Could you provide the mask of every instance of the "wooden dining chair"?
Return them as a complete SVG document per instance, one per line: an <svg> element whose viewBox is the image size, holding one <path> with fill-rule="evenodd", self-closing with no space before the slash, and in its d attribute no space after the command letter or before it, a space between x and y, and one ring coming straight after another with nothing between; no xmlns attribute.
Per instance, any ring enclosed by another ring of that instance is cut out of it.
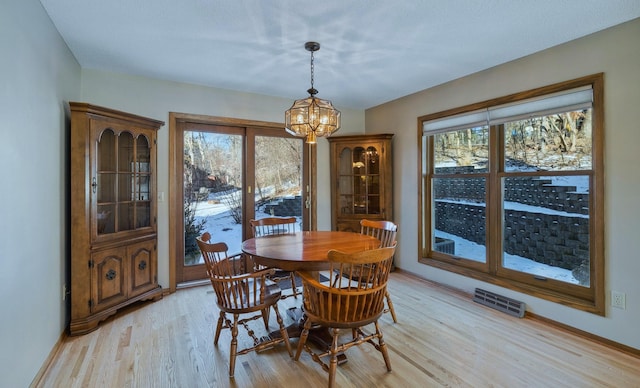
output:
<svg viewBox="0 0 640 388"><path fill-rule="evenodd" d="M377 238L381 242L380 247L388 247L396 245L396 237L398 228L397 224L390 221L379 220L381 221L364 219L360 221L361 229L361 234L368 235ZM388 289L385 296L387 306L383 312L390 312L394 323L397 323L397 319L392 300L388 291ZM348 276L353 280L358 280L369 281L363 275L357 271L350 270L343 274L344 276Z"/></svg>
<svg viewBox="0 0 640 388"><path fill-rule="evenodd" d="M339 352L343 352L352 347L365 343L370 343L382 354L387 370L392 371L386 345L383 340L383 336L378 324L379 317L383 314L387 283L396 245L349 254L331 249L328 254L330 266L329 282L321 283L314 272L299 272L303 285L303 304L306 317L294 360L298 361L303 349L329 373L329 388L334 386ZM324 352L319 354L306 344L310 329L314 324L330 328L332 339L330 348ZM340 342L339 329L351 329L352 335L350 341ZM362 277L357 281L341 275L359 271ZM373 323L376 331L372 334L365 333L361 328ZM329 356L328 364L324 359ZM362 281L366 277L367 281Z"/></svg>
<svg viewBox="0 0 640 388"><path fill-rule="evenodd" d="M256 219L252 219L249 221L253 233L253 237L263 237L276 235L291 234L295 233L297 220L295 217L265 217L267 218ZM291 283L291 293L283 293L282 299L292 297L297 298L298 293L296 284L295 273L292 271L286 271L276 268L276 273L269 278L276 282L284 280L289 280Z"/></svg>
<svg viewBox="0 0 640 388"><path fill-rule="evenodd" d="M217 305L220 311L213 343L217 346L221 331L225 329L230 329L232 338L230 345L229 376L234 377L236 356L254 351L258 352L273 347L277 344L284 342L290 356L293 356L289 338L277 306L281 296L281 289L267 277L276 271L269 268L252 273L254 267L246 255L240 254L231 256L227 255L228 248L225 242L210 243L210 233L205 233L196 239L206 265L208 275L216 295ZM247 323L262 318L267 334L269 330L269 308L273 308L279 328L280 337L272 338L268 335L258 338ZM253 340L252 346L238 350L238 329L241 325ZM228 318L227 314L233 315L233 322Z"/></svg>

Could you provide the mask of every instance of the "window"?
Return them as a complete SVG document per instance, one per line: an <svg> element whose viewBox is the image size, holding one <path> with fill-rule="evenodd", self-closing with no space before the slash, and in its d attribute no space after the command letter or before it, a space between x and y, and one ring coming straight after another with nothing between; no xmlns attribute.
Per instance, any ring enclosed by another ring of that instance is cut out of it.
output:
<svg viewBox="0 0 640 388"><path fill-rule="evenodd" d="M603 74L597 74L577 79L422 117L418 121L421 137L421 218L420 262L594 313L604 314L603 183Z"/></svg>

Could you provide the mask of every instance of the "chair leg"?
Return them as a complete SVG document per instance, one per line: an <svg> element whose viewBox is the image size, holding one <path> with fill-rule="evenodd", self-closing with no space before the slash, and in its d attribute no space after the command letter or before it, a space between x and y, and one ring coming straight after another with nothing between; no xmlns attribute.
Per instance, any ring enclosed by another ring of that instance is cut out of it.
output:
<svg viewBox="0 0 640 388"><path fill-rule="evenodd" d="M296 354L294 358L295 361L298 361L309 334L309 330L311 326L311 321L307 319L304 324L303 329L299 338L298 346L297 349Z"/></svg>
<svg viewBox="0 0 640 388"><path fill-rule="evenodd" d="M214 345L217 345L218 343L219 337L222 329L223 323L225 319L225 313L221 311L218 319L217 324L216 330L214 338Z"/></svg>
<svg viewBox="0 0 640 388"><path fill-rule="evenodd" d="M230 349L230 357L229 376L234 378L235 364L237 352L238 342L237 335L238 337L238 319L239 315L234 313L234 320L233 325L231 328L232 337Z"/></svg>
<svg viewBox="0 0 640 388"><path fill-rule="evenodd" d="M329 374L329 382L328 384L329 388L333 388L335 385L335 377L337 366L338 342L339 332L338 328L331 329L332 333L332 343L330 351Z"/></svg>
<svg viewBox="0 0 640 388"><path fill-rule="evenodd" d="M289 339L288 333L284 325L283 319L282 319L278 309L277 304L274 304L273 307L274 310L276 315L277 322L279 326L281 335L286 347L290 357L293 357L293 355Z"/></svg>
<svg viewBox="0 0 640 388"><path fill-rule="evenodd" d="M376 334L378 338L379 347L384 359L387 370L388 371L392 371L386 344L383 339L383 335L379 328L378 321L374 321L375 326Z"/></svg>
<svg viewBox="0 0 640 388"><path fill-rule="evenodd" d="M270 309L268 308L266 308L261 311L261 312L265 327L266 330L269 331L269 323Z"/></svg>
<svg viewBox="0 0 640 388"><path fill-rule="evenodd" d="M298 294L296 285L295 281L295 277L294 272L291 272L290 275L290 280L291 280L293 296L297 299L297 294Z"/></svg>
<svg viewBox="0 0 640 388"><path fill-rule="evenodd" d="M389 311L391 313L394 323L397 323L397 320L393 304L391 300L390 294L389 294L388 290L387 290L385 295Z"/></svg>

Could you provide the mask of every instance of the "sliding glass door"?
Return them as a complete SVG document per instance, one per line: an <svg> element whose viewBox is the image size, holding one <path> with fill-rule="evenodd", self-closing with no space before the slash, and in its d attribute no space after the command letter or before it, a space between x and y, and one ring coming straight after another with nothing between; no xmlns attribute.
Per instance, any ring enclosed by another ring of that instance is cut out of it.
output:
<svg viewBox="0 0 640 388"><path fill-rule="evenodd" d="M180 181L180 188L181 206L175 206L181 213L181 218L175 217L181 225L176 230L176 263L175 270L177 284L205 278L204 266L195 238L205 232L210 232L213 242L225 242L229 248L229 254L240 253L242 241L251 236L247 226L250 219L271 216L295 216L299 221L298 230L309 229L305 210L307 179L308 179L304 162L307 158L303 139L292 137L280 128L253 126L222 125L215 123L178 122L175 139L180 145L182 160L175 174L176 181Z"/></svg>

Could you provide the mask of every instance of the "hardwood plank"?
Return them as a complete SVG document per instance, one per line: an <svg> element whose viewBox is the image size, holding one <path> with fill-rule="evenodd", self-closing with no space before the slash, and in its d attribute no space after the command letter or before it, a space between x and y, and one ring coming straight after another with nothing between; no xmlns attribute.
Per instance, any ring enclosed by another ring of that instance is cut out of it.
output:
<svg viewBox="0 0 640 388"><path fill-rule="evenodd" d="M397 271L392 273L389 285L399 322L394 324L389 314L384 314L380 321L394 371L387 373L381 355L367 344L348 350L348 362L338 367L336 382L339 387L413 387L417 386L492 387L552 386L557 387L625 387L640 386L640 358L536 319L513 317L473 302L471 297ZM218 348L213 346L213 335L218 313L211 287L207 285L179 290L156 302L136 304L108 319L94 332L78 337L67 337L60 345L52 362L34 387L301 387L326 387L327 375L304 351L299 362L291 360L283 346L262 352L238 356L234 380L228 378L229 331L223 331ZM288 298L280 302L280 311L288 324L285 309L300 304L300 299ZM263 333L264 328L259 321L253 321L256 333ZM273 314L271 328L277 328Z"/></svg>

